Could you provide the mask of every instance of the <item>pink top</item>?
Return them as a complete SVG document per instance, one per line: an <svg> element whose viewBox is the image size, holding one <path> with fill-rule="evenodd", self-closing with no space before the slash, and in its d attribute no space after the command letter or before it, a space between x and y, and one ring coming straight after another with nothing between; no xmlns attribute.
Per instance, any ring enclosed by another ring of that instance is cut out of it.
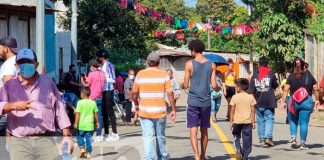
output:
<svg viewBox="0 0 324 160"><path fill-rule="evenodd" d="M102 93L105 82L105 74L101 71L93 71L95 72L90 72L87 78L87 82L91 85L90 86L91 93L89 98L93 100L94 100L98 98L102 97Z"/></svg>
<svg viewBox="0 0 324 160"><path fill-rule="evenodd" d="M55 120L57 123L59 128L62 129L69 127L71 124L66 112L61 96L54 82L49 78L40 74L38 78L35 82L31 90L27 90L25 86L21 84L21 81L17 78L10 80L1 88L0 105L0 115L3 115L3 109L6 104L18 101L32 101L31 106L35 109L31 109L24 111L12 111L7 114L7 131L16 137L24 137L24 136L40 134L48 132L48 131L53 132L55 131Z"/></svg>

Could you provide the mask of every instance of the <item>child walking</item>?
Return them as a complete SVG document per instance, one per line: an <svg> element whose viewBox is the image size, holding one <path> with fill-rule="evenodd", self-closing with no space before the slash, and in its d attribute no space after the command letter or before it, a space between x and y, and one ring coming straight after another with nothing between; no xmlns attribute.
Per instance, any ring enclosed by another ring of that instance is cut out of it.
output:
<svg viewBox="0 0 324 160"><path fill-rule="evenodd" d="M90 88L86 87L85 87L81 89L81 96L82 100L78 101L77 106L75 113L75 119L74 128L77 129L77 139L78 145L80 148L80 158L84 158L91 159L92 146L91 146L93 131L99 127L98 114L98 109L95 101L89 99L90 93ZM95 129L95 125L96 123L96 127Z"/></svg>
<svg viewBox="0 0 324 160"><path fill-rule="evenodd" d="M249 82L247 79L241 78L236 81L236 88L237 94L233 96L230 103L231 107L230 122L232 128L232 132L234 136L234 144L236 148L237 158L245 160L248 160L248 157L252 150L252 127L254 130L255 126L255 109L256 101L253 95L246 93L249 87ZM241 147L240 140L241 142L241 137L243 140L243 147Z"/></svg>

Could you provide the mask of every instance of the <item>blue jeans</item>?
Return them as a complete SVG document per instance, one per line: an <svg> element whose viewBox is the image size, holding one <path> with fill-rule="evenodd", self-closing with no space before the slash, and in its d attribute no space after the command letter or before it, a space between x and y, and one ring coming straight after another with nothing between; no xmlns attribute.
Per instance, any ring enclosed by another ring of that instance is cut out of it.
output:
<svg viewBox="0 0 324 160"><path fill-rule="evenodd" d="M295 102L294 105L295 111L295 115L293 115L289 110L288 115L288 117L290 125L290 134L292 138L295 138L297 135L298 122L300 125L300 136L301 142L306 142L306 140L308 132L308 125L311 113L312 113L313 109L313 101L311 96L308 97L308 98L301 103L299 103Z"/></svg>
<svg viewBox="0 0 324 160"><path fill-rule="evenodd" d="M85 147L86 152L91 153L92 151L92 147L91 145L92 141L92 137L93 131L82 131L78 130L77 133L77 139L78 145L79 147L83 147L83 148Z"/></svg>
<svg viewBox="0 0 324 160"><path fill-rule="evenodd" d="M270 139L273 138L272 132L273 134L274 116L274 108L256 108L257 125L258 127L258 135L260 140Z"/></svg>
<svg viewBox="0 0 324 160"><path fill-rule="evenodd" d="M220 98L212 99L211 100L211 114L217 113L221 105L221 101L222 97L218 97Z"/></svg>
<svg viewBox="0 0 324 160"><path fill-rule="evenodd" d="M167 160L170 158L169 157L166 146L166 139L165 132L166 122L166 118L154 119L145 118L141 118L140 121L142 130L142 134L144 143L144 160L154 160L155 156L154 143L155 140L156 142L156 149L158 160Z"/></svg>
<svg viewBox="0 0 324 160"><path fill-rule="evenodd" d="M99 127L96 131L96 135L98 136L101 136L102 131L103 127L103 123L102 110L102 98L98 98L95 100L98 108L98 115L99 123Z"/></svg>

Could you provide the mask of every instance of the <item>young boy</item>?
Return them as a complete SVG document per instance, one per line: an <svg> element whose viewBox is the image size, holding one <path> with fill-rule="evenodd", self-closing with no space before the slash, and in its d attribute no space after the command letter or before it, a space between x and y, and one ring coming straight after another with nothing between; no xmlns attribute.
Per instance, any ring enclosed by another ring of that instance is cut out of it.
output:
<svg viewBox="0 0 324 160"><path fill-rule="evenodd" d="M238 158L245 160L247 160L249 155L252 150L252 127L254 130L255 126L255 109L256 101L253 95L246 93L249 87L249 82L247 79L241 78L236 81L236 90L238 93L232 97L230 104L231 106L230 123L232 128L232 132L234 136L235 142L234 140L234 144L236 148ZM243 139L243 148L241 148L241 143L240 145L241 136Z"/></svg>
<svg viewBox="0 0 324 160"><path fill-rule="evenodd" d="M81 89L81 96L82 100L78 101L77 106L75 113L75 119L74 128L77 129L77 138L78 144L80 148L80 154L81 152L80 158L84 158L91 159L91 154L92 148L91 144L93 132L95 129L94 123L95 124L97 129L99 127L98 114L98 109L95 101L89 99L90 93L90 88L86 87L85 87Z"/></svg>

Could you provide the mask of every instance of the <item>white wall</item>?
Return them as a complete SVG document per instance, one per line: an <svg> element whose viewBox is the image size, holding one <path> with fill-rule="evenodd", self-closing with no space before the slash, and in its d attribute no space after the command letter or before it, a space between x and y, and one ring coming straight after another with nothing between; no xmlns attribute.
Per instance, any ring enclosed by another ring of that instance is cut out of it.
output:
<svg viewBox="0 0 324 160"><path fill-rule="evenodd" d="M56 72L58 76L61 62L63 65L63 72L67 72L68 70L68 68L71 63L71 33L69 32L57 32L56 35L56 63ZM63 56L61 59L60 56L61 48L63 51ZM59 80L59 78L57 75L56 77L56 82L60 81ZM59 61L62 60L62 62Z"/></svg>

